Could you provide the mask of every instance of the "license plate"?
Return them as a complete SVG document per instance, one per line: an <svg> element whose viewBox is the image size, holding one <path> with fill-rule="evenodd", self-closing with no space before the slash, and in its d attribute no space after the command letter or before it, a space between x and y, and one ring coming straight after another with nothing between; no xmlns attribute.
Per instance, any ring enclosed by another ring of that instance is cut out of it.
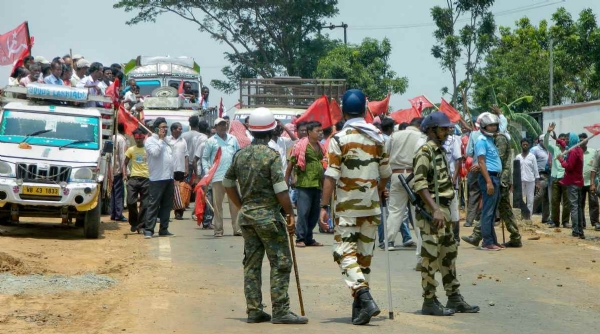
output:
<svg viewBox="0 0 600 334"><path fill-rule="evenodd" d="M34 186L23 186L22 189L22 194L26 195L43 196L60 196L59 188L50 187Z"/></svg>

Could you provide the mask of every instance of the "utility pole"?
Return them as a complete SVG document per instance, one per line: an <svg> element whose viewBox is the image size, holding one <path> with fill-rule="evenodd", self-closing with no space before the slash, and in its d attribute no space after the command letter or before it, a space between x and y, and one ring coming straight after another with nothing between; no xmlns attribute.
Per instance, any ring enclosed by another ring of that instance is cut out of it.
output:
<svg viewBox="0 0 600 334"><path fill-rule="evenodd" d="M553 40L554 39L550 38L549 49L550 63L549 61L550 66L549 71L550 76L549 89L549 106L553 106Z"/></svg>
<svg viewBox="0 0 600 334"><path fill-rule="evenodd" d="M329 27L330 30L332 30L336 28L343 28L344 30L344 43L347 44L347 32L348 24L346 24L343 22L342 21L341 25L335 25L331 24Z"/></svg>

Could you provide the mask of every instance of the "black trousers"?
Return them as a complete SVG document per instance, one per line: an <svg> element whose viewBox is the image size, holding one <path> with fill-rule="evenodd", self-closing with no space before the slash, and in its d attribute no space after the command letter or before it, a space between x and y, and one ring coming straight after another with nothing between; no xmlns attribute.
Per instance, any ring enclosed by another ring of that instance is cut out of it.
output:
<svg viewBox="0 0 600 334"><path fill-rule="evenodd" d="M149 181L149 204L145 223L146 231L153 233L156 226L156 221L158 217L160 220L160 232L168 230L170 214L173 206L174 188L174 183L172 179L167 180L153 181Z"/></svg>
<svg viewBox="0 0 600 334"><path fill-rule="evenodd" d="M142 177L130 177L127 183L127 202L129 213L129 221L130 225L136 227L141 226L145 226L145 221L149 204L149 179ZM138 198L141 204L140 208L138 213Z"/></svg>

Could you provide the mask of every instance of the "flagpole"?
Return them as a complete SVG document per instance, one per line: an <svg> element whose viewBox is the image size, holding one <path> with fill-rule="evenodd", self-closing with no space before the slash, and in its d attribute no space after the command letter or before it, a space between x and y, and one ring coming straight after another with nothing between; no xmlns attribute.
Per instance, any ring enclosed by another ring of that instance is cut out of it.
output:
<svg viewBox="0 0 600 334"><path fill-rule="evenodd" d="M433 103L432 103L430 99L429 99L424 95L422 96L432 105L438 110L436 111L442 111Z"/></svg>
<svg viewBox="0 0 600 334"><path fill-rule="evenodd" d="M31 39L29 29L28 21L25 21L26 34L27 38L27 44L29 55L32 56L31 49Z"/></svg>

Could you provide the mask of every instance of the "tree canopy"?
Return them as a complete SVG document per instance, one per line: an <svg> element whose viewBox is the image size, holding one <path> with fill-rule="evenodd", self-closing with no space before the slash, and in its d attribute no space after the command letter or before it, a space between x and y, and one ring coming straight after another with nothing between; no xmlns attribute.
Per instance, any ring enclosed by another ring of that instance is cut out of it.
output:
<svg viewBox="0 0 600 334"><path fill-rule="evenodd" d="M370 100L381 100L390 92L397 94L401 94L405 92L408 86L408 79L405 77L399 77L391 68L388 62L392 49L390 42L387 38L380 42L375 39L369 38L365 38L360 45L340 45L332 50L318 62L315 77L320 78L325 78L346 79L348 88L355 88L363 90Z"/></svg>
<svg viewBox="0 0 600 334"><path fill-rule="evenodd" d="M527 17L517 20L515 28L501 27L499 42L486 56L484 67L475 75L472 99L476 107L488 108L498 101L513 101L524 95L533 96L530 101L521 102L514 110L518 111L538 111L549 102L550 64L550 40L553 40L553 99L555 104L589 101L600 98L600 75L598 71L600 64L600 30L597 25L595 16L589 8L580 13L578 21L574 21L569 13L563 8L559 8L552 16L552 27L544 19L535 27Z"/></svg>
<svg viewBox="0 0 600 334"><path fill-rule="evenodd" d="M113 6L136 14L127 24L132 25L147 22L155 22L162 14L171 13L197 25L199 31L208 33L212 38L229 46L232 52L226 52L225 57L231 65L223 68L222 72L227 77L226 81L213 80L211 84L217 88L226 92L231 92L237 89L240 77L272 77L280 75L297 76L309 78L315 71L318 60L330 50L337 43L317 34L327 19L338 14L337 0L205 0L121 0Z"/></svg>
<svg viewBox="0 0 600 334"><path fill-rule="evenodd" d="M431 50L433 57L438 59L442 68L450 73L452 80L451 103L455 105L462 92L466 95L471 87L473 77L482 59L495 42L495 33L496 27L493 14L489 11L495 0L446 0L446 7L436 6L431 9L431 15L437 28L434 32L436 43ZM465 59L464 68L464 79L459 82L460 74L460 59ZM463 21L467 22L461 28L457 28ZM442 92L448 92L449 88L444 88Z"/></svg>

